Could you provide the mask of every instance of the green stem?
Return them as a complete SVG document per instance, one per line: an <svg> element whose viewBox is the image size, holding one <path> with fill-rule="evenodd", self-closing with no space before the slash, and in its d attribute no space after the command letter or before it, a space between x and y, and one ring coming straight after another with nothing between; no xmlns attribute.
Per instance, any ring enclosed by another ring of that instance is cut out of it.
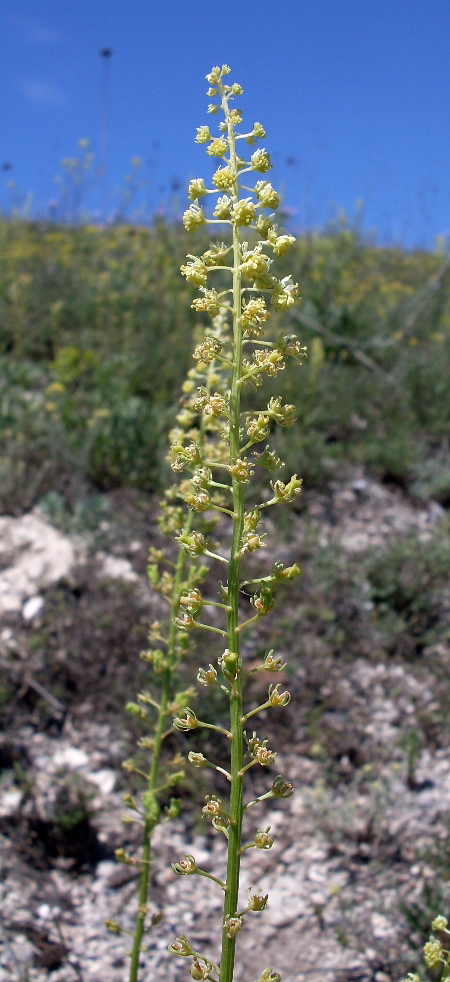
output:
<svg viewBox="0 0 450 982"><path fill-rule="evenodd" d="M226 887L225 883L221 880L213 875L201 869L197 868L196 871L197 874L212 881L216 883L225 891Z"/></svg>
<svg viewBox="0 0 450 982"><path fill-rule="evenodd" d="M231 683L230 700L231 759L230 773L231 777L230 802L229 810L231 817L229 828L226 889L223 913L224 922L220 971L220 982L232 982L234 970L235 950L235 939L227 936L226 921L237 914L238 902L243 812L243 781L242 772L244 752L242 696L242 673L238 667L236 679ZM241 279L240 267L240 242L238 226L233 223L233 338L234 346L230 401L230 429L229 446L231 467L239 457L240 388L239 381L242 369ZM236 662L239 667L238 608L240 582L240 552L244 521L243 486L233 477L233 529L228 581L228 601L227 638L229 652L236 655ZM238 202L238 185L234 127L230 120L226 99L222 96L222 103L227 120L230 151L230 164L236 175L233 200Z"/></svg>
<svg viewBox="0 0 450 982"><path fill-rule="evenodd" d="M144 825L142 865L140 875L138 899L138 909L131 953L129 982L137 982L142 941L145 927L150 871L151 845L151 835L155 824L154 820L147 818ZM164 729L168 705L170 701L175 657L176 628L171 621L168 643L168 664L163 677L161 701L156 725L151 766L147 788L149 792L156 793L158 785L159 769L162 746L165 735ZM182 589L183 576L186 556L181 548L179 552L174 581L174 601L173 610L177 609Z"/></svg>

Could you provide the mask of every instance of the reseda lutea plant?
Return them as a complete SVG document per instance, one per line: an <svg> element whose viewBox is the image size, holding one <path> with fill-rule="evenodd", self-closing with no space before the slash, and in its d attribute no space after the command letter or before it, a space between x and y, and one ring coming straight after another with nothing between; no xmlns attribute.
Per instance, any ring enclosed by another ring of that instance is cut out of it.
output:
<svg viewBox="0 0 450 982"><path fill-rule="evenodd" d="M278 775L267 792L253 800L244 801L244 775L254 766L271 766L277 757L265 738L248 726L262 710L287 706L291 695L270 684L266 701L253 709L244 705L245 683L254 672L276 673L282 669L281 658L269 651L259 667L247 670L241 656L241 641L246 631L273 609L277 584L291 580L301 572L296 564L288 567L277 561L268 573L245 579L240 570L247 555L264 548L263 514L267 508L296 499L302 484L295 474L287 482L274 477L282 463L268 444L257 450L268 438L274 424L288 426L295 422L295 408L274 396L258 411L244 411L242 401L246 388L262 386L263 376L276 377L291 356L301 362L305 352L296 335L278 335L272 329L263 340L263 330L272 315L289 310L299 292L290 275L280 280L271 273L272 259L288 251L295 238L280 231L274 220L280 197L265 176L249 186L256 175L266 175L272 166L266 149L255 149L246 160L238 154L238 145L254 146L266 133L258 122L249 132L239 132L243 114L230 103L243 92L240 85L223 82L230 70L225 64L208 75L211 114L224 113L215 137L208 126L199 127L196 139L220 164L213 175L210 190L201 178L189 182L190 206L182 218L187 231L206 225L221 226L231 234L231 242L214 242L202 256L190 255L181 270L187 281L200 289L193 309L211 315L212 325L194 351L196 377L203 375L203 383L188 380L182 422L191 429L181 428L172 436L171 465L174 471L191 475L181 481L178 494L193 516L175 536L190 558L215 555L223 573L217 600L206 598L197 583L181 593L174 625L182 638L198 628L223 641L217 662L199 670L197 678L202 687L219 687L229 702L229 727L203 722L189 706L174 719L174 726L184 732L206 727L217 732L229 745L229 770L219 766L199 752L191 751L187 756L193 767L219 770L229 781L229 802L208 795L202 813L227 841L227 866L224 878L199 869L193 856L187 855L172 866L176 875L207 875L223 893L222 941L220 963L215 965L205 953L196 951L186 937L180 937L169 946L173 954L191 958L191 978L229 982L233 979L236 939L248 914L265 909L268 897L252 889L244 906L239 905L240 861L246 849L269 849L274 842L269 828L259 830L252 841L243 840L243 820L246 810L265 799L289 797L294 791L290 783ZM219 550L197 526L197 517L225 515L231 524L230 548ZM245 492L258 465L273 475L269 495L257 505L246 509ZM216 194L210 219L198 201ZM250 616L241 615L239 599L246 595L253 609ZM208 622L207 609L223 614L223 626ZM261 982L275 981L278 975L270 967L261 974Z"/></svg>
<svg viewBox="0 0 450 982"><path fill-rule="evenodd" d="M175 712L181 712L193 698L196 690L180 685L179 671L191 649L189 633L180 629L176 616L185 597L197 592L207 570L206 566L198 562L199 552L212 559L216 556L206 546L207 537L211 535L217 519L215 515L197 516L197 532L193 531L194 513L179 503L179 486L175 483L166 492L160 508L158 523L161 533L170 538L192 535L194 541L202 542L202 548L187 549L180 540L175 561L170 550L151 548L148 575L150 584L167 606L167 617L163 622L155 621L151 624L148 639L152 647L140 655L152 673L152 689L138 693L137 701L128 703L127 711L143 722L150 733L137 740L140 754L150 754L150 767L145 771L139 759L130 758L121 765L126 771L139 775L146 783L146 789L140 797L127 793L123 799L129 810L122 821L141 825L143 832L142 856L132 856L123 849L116 850L116 859L139 870L138 907L130 954L129 982L137 982L142 945L148 914L148 899L150 875L152 833L158 824L176 818L180 810L179 797L172 797L163 809L161 803L183 778L182 758L177 752L171 757L163 753L165 741L173 732L171 721ZM190 370L185 387L190 388L196 381L203 382L205 393L211 393L215 378L213 365L209 365L199 374L196 368ZM175 437L180 440L190 427L191 415L183 407L177 417L179 425ZM206 414L198 422L195 434L200 453L204 449L208 426ZM109 920L106 927L113 933L122 933L122 927L117 921ZM160 918L157 913L151 923L157 923Z"/></svg>
<svg viewBox="0 0 450 982"><path fill-rule="evenodd" d="M302 484L295 474L287 483L274 478L282 462L265 443L274 425L288 426L295 422L295 408L274 397L258 412L242 410L241 400L246 387L260 388L264 376L273 377L284 368L288 356L301 361L305 353L296 336L273 333L262 340L263 327L275 313L290 310L298 291L290 276L280 280L271 274L271 254L282 256L295 239L279 231L269 210L278 208L279 198L269 181L258 179L252 188L246 185L252 174L266 174L271 162L265 149L255 149L247 162L236 153L238 139L253 147L266 134L258 122L249 133L237 133L242 113L229 103L243 91L239 85L227 86L222 80L230 70L225 66L211 70L209 95L220 100L208 108L213 115L221 108L224 117L214 138L206 125L198 129L197 142L207 144L207 155L221 159L209 190L202 179L191 181L188 192L192 203L182 218L188 231L207 224L224 226L231 235L231 243L213 243L201 257L190 255L181 273L200 291L192 306L212 318L194 352L194 365L189 371L169 455L175 482L165 493L159 521L161 532L177 541L177 552L151 549L149 580L167 606L167 619L152 623L149 634L151 649L141 654L152 673L152 689L141 691L127 710L145 723L150 732L138 741L140 754L150 753L149 770L136 759L125 761L124 769L145 779L146 789L140 797L129 794L124 798L130 812L124 820L138 823L143 829L143 854L135 858L122 849L115 854L123 862L137 868L140 874L137 918L131 944L130 982L137 982L147 913L152 832L158 824L179 815L179 798L167 798L184 777L181 754L163 754L165 740L176 729L183 731L205 728L216 732L230 745L229 771L206 759L201 752L189 752L188 759L194 767L214 769L227 777L230 785L229 803L209 794L202 812L229 844L225 879L198 868L194 857L187 855L172 866L178 875L200 874L213 881L224 894L221 965L194 949L186 937L177 938L169 947L173 954L191 958L191 977L232 982L236 940L247 913L264 910L268 897L251 890L246 906L239 908L240 857L248 848L269 849L274 841L269 828L258 830L252 841L242 842L242 827L245 811L263 800L288 797L294 792L290 783L278 775L266 793L244 803L244 774L258 764L266 768L274 763L277 754L268 748L268 740L245 725L264 709L287 706L290 695L271 684L264 704L247 710L243 701L245 681L259 670L275 674L283 668L280 657L269 651L260 666L247 671L242 661L240 646L244 632L272 610L276 583L291 581L300 571L296 564L286 567L278 561L266 575L244 580L240 569L247 556L265 547L262 516L265 508L295 499ZM201 721L190 707L195 692L181 684L179 671L191 649L192 632L200 629L221 640L216 667L211 663L197 672L200 687L217 687L229 703L229 728ZM269 494L259 505L246 508L244 492L258 465L274 476ZM201 589L210 562L220 570L219 599L204 598ZM230 546L221 550L213 538L218 520L231 522ZM208 195L216 195L211 218L207 218L198 201ZM209 607L223 616L223 627L200 618ZM239 595L254 607L250 617L240 615ZM276 982L278 975L268 968L261 977L262 982ZM108 928L116 933L123 931L118 921L108 921Z"/></svg>

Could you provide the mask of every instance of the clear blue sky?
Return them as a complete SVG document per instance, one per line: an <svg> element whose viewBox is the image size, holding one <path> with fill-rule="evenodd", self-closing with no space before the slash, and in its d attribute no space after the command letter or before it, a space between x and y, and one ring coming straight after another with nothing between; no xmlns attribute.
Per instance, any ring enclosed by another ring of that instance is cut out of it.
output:
<svg viewBox="0 0 450 982"><path fill-rule="evenodd" d="M245 92L240 104L250 126L257 119L267 130L266 146L274 157L273 183L284 187L286 204L294 210L293 227L322 226L342 207L353 221L357 199L363 200L362 226L381 242L432 246L436 235L450 235L450 0L229 0L219 3L200 0L3 0L1 16L2 54L0 165L11 164L11 171L0 173L0 205L7 208L12 194L5 189L6 180L15 180L18 198L33 191L33 210L44 214L58 192L54 180L61 158L75 155L79 138L89 137L98 166L101 152L102 62L99 49L111 47L110 74L108 168L109 204L112 213L132 156L142 157L141 175L149 183L142 195L152 209L167 202L174 179L182 182L181 207L187 178L208 174L204 150L193 143L196 127L212 119L206 115L205 73L215 64L228 63ZM100 179L94 175L94 186L87 201L91 210L101 209Z"/></svg>

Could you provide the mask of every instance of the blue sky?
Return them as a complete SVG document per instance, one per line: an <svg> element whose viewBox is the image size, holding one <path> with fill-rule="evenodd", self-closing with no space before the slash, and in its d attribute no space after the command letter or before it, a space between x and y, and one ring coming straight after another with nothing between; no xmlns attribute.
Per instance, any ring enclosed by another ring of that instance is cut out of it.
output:
<svg viewBox="0 0 450 982"><path fill-rule="evenodd" d="M91 212L101 212L103 205L98 169L101 155L102 73L104 66L99 50L109 46L109 135L107 161L108 208L111 215L118 206L132 157L142 157L139 179L144 186L130 208L183 208L185 183L192 176L207 176L209 170L203 149L193 143L196 127L208 121L205 74L213 64L230 63L233 78L245 87L240 103L249 126L257 119L267 130L266 144L275 163L272 182L283 191L294 229L325 225L343 208L352 222L359 206L363 230L385 243L432 247L437 234L450 237L450 5L448 0L229 0L225 3L202 0L3 0L1 18L3 70L0 91L0 166L12 166L0 173L0 207L8 209L13 198L21 206L28 197L33 212L48 215L48 203L57 199L61 158L76 156L78 139L89 138L95 159L84 202Z"/></svg>

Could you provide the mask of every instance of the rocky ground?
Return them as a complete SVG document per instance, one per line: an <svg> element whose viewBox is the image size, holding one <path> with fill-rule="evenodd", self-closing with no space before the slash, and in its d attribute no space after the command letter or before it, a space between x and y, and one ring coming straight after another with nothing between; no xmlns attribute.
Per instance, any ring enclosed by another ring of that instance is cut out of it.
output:
<svg viewBox="0 0 450 982"><path fill-rule="evenodd" d="M152 506L139 495L111 498L109 515L92 531L57 530L38 509L20 518L0 517L0 666L3 674L1 743L0 864L1 927L0 982L124 982L127 977L127 937L106 934L104 919L117 919L131 931L136 903L135 870L115 862L114 849L137 844L136 833L121 821L126 780L120 766L133 741L132 725L119 708L132 696L139 650L144 646L147 621L159 613L158 599L151 595L144 576L148 544L156 537ZM450 645L442 639L417 660L374 656L363 636L359 653L338 657L308 611L305 647L312 655L295 661L301 609L293 603L276 622L277 650L287 660L294 701L272 729L278 752L276 769L297 787L293 798L249 812L250 830L270 825L276 841L270 851L247 851L243 865L243 899L250 884L270 894L267 911L248 916L239 940L238 980L256 980L264 968L272 964L287 982L395 981L418 964L420 944L431 916L448 912L450 861L450 764L447 709ZM201 822L188 802L179 819L156 830L150 911L164 916L148 935L141 980L161 978L173 982L189 977L187 964L166 952L169 942L182 933L207 954L216 953L220 932L220 892L209 879L174 877L169 864L189 852L203 868L221 876L224 859L223 843ZM411 532L424 543L446 518L437 504L416 505L394 490L354 472L322 495L311 495L302 513L290 515L288 535L278 545L288 555L313 539L317 550L336 549L344 565L356 563L371 550ZM368 610L348 613L349 621L372 614L362 592Z"/></svg>

